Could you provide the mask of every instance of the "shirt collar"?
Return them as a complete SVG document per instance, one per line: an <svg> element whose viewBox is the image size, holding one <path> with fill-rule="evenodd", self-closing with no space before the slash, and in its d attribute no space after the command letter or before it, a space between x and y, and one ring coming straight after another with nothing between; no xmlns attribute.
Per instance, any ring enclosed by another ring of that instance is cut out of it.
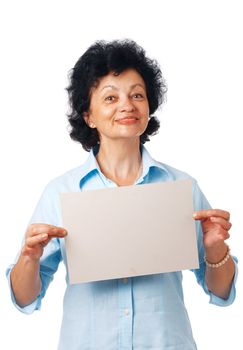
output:
<svg viewBox="0 0 243 350"><path fill-rule="evenodd" d="M84 181L86 177L91 175L92 172L101 172L101 171L97 162L96 157L95 157L98 151L98 147L97 146L93 148L92 148L89 155L87 159L81 168L80 177L80 183ZM157 168L164 172L168 175L170 175L168 169L161 163L153 159L148 151L145 147L145 146L141 145L141 150L143 166L143 172L142 177L145 177L149 172L151 168Z"/></svg>
<svg viewBox="0 0 243 350"><path fill-rule="evenodd" d="M143 177L144 177L149 173L150 169L155 168L157 168L169 175L169 172L164 165L164 164L161 163L152 158L152 157L146 148L142 144L141 148L142 152L143 171Z"/></svg>

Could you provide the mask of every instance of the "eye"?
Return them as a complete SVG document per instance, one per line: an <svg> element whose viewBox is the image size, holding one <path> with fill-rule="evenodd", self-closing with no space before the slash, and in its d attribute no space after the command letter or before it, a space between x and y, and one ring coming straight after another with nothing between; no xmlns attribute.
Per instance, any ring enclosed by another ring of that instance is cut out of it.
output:
<svg viewBox="0 0 243 350"><path fill-rule="evenodd" d="M110 102L114 101L116 97L112 95L105 97L105 101Z"/></svg>
<svg viewBox="0 0 243 350"><path fill-rule="evenodd" d="M133 98L138 99L143 99L144 97L142 93L134 93L133 96Z"/></svg>

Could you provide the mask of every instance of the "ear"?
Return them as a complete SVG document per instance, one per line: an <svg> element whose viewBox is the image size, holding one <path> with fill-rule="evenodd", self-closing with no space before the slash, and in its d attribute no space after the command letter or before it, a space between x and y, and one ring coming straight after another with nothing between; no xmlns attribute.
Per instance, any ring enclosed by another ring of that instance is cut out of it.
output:
<svg viewBox="0 0 243 350"><path fill-rule="evenodd" d="M87 125L91 128L96 128L95 124L94 124L90 115L88 112L84 112L83 115L83 117Z"/></svg>

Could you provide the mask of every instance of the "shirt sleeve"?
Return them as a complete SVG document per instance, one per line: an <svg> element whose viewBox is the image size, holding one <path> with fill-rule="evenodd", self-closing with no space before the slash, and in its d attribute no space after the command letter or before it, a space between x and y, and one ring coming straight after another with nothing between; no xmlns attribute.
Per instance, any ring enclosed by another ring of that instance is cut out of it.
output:
<svg viewBox="0 0 243 350"><path fill-rule="evenodd" d="M39 310L41 307L41 303L49 285L53 279L55 273L62 258L60 247L60 242L58 238L53 238L45 248L42 256L40 260L40 276L42 283L42 288L40 293L34 301L30 304L24 307L20 307L17 303L12 289L10 278L10 273L15 264L11 264L6 271L6 275L8 280L11 296L12 301L18 310L24 313L29 314L33 313L35 310ZM29 224L36 223L42 223L60 226L61 223L59 205L59 199L58 195L50 183L45 189L36 207ZM19 254L16 259L17 262Z"/></svg>
<svg viewBox="0 0 243 350"><path fill-rule="evenodd" d="M238 261L236 257L232 256L235 266L235 274L231 285L231 289L228 298L224 299L217 296L208 290L205 279L206 265L204 261L204 256L205 254L203 242L203 235L200 221L196 221L195 224L196 224L197 240L199 256L199 269L192 269L196 277L197 281L207 295L209 295L209 303L219 306L226 306L230 305L234 302L236 294L236 289L235 287L238 274L238 269L237 265ZM194 210L210 209L211 207L209 203L199 187L196 181L194 181L193 186L193 192Z"/></svg>

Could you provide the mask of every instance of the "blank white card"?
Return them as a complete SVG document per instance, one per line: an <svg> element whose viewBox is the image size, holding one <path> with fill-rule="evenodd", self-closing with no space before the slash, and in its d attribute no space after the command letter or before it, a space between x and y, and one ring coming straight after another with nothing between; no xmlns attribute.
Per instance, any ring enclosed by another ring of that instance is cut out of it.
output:
<svg viewBox="0 0 243 350"><path fill-rule="evenodd" d="M198 268L198 255L195 224L193 217L192 181L188 179L175 181L92 190L81 192L74 192L60 194L63 222L63 226L69 231L65 241L69 278L70 284L151 274L176 271L186 269Z"/></svg>

